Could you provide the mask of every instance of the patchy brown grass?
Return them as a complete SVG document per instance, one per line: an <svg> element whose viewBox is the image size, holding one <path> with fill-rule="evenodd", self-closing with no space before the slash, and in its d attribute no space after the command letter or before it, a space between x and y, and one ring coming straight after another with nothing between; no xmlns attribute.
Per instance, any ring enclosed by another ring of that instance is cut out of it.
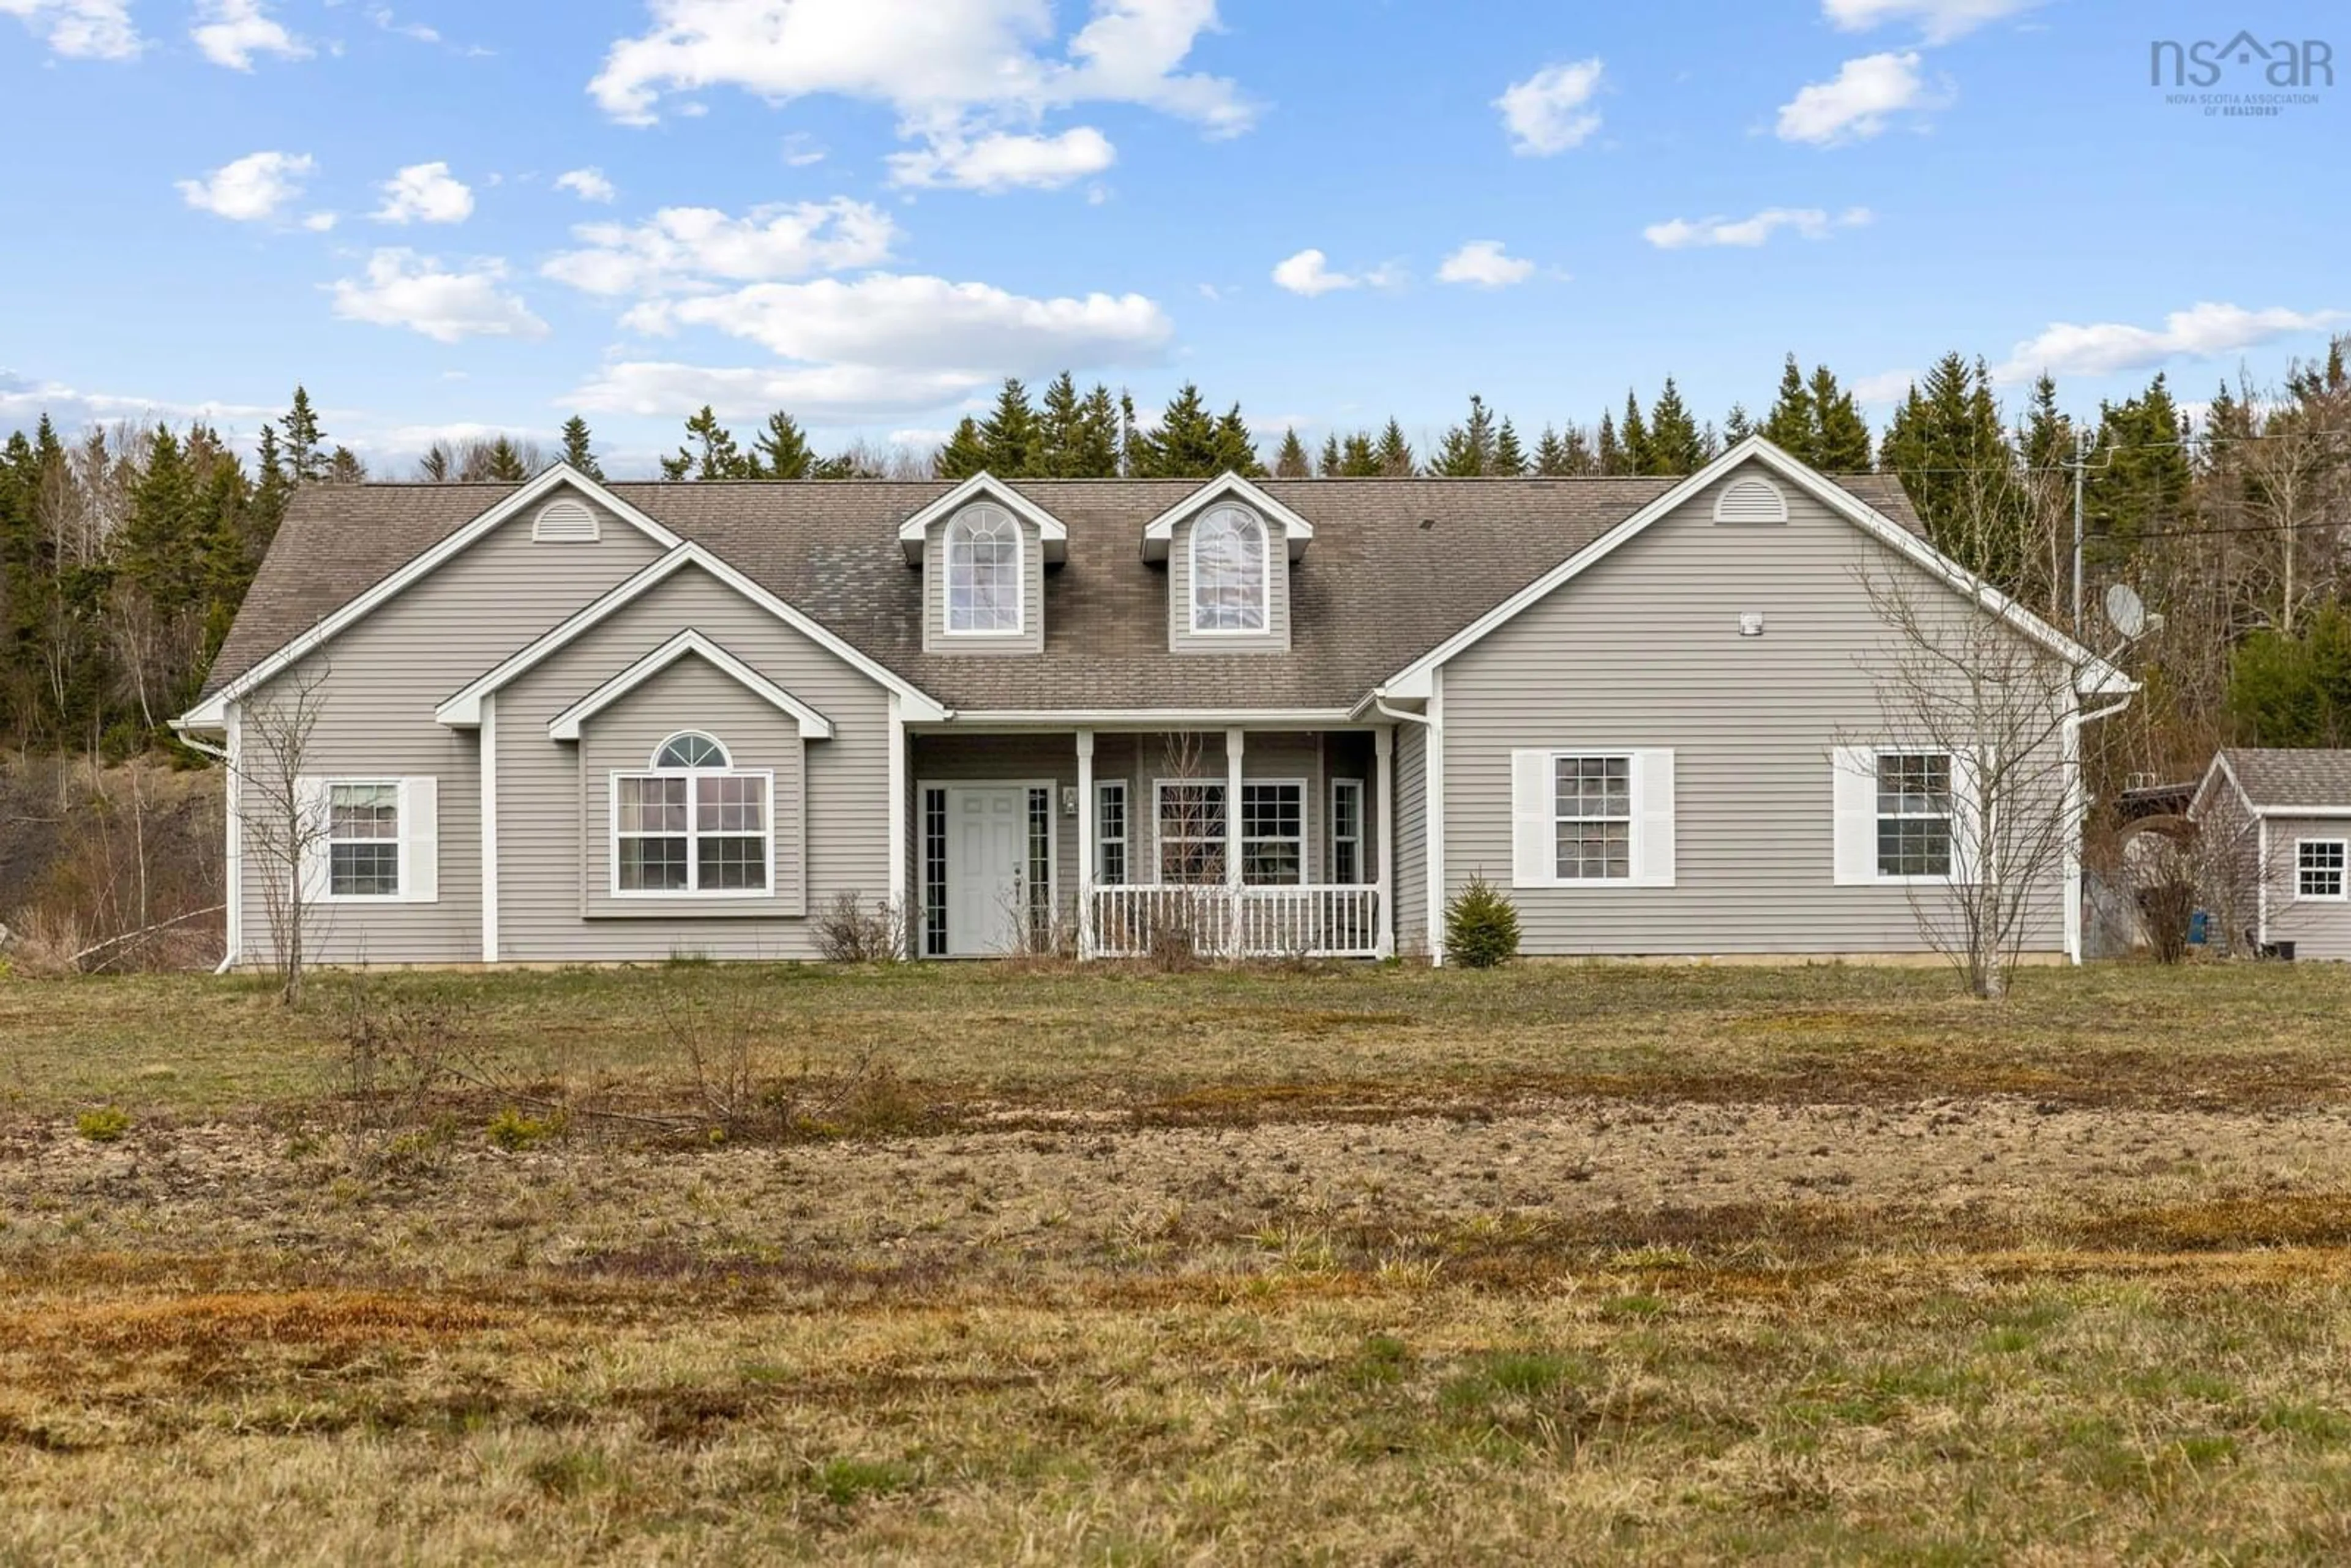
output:
<svg viewBox="0 0 2351 1568"><path fill-rule="evenodd" d="M2341 1561L2351 1545L2351 1114L2338 1045L2344 978L2306 970L2032 972L2011 1007L1959 1003L1932 971L1562 968L1493 976L729 971L335 979L290 1015L240 981L0 985L0 1561L1718 1562ZM681 1015L702 1051L746 1067L755 1110L718 1129L710 1079L677 1051ZM355 1087L346 1052L355 1008L392 1020L369 1037L423 1053ZM77 1112L118 1103L131 1124L113 1143L78 1136Z"/></svg>

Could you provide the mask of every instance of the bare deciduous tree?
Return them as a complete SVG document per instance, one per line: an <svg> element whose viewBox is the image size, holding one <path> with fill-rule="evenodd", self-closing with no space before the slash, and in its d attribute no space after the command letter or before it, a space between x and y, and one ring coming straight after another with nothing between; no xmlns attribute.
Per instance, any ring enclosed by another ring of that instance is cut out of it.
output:
<svg viewBox="0 0 2351 1568"><path fill-rule="evenodd" d="M250 880L258 885L272 943L271 963L287 1006L299 1001L308 959L308 946L319 910L314 883L330 830L329 816L312 794L307 779L312 737L322 712L328 666L319 662L274 684L266 695L241 707L239 747L230 766L231 808L238 823Z"/></svg>

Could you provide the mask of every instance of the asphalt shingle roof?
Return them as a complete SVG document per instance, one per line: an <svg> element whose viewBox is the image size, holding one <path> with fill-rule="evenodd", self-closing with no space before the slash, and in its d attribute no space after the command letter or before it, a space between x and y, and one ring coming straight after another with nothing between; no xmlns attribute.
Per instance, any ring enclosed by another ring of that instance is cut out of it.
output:
<svg viewBox="0 0 2351 1568"><path fill-rule="evenodd" d="M2225 748L2222 753L2231 770L2257 810L2351 807L2351 749Z"/></svg>
<svg viewBox="0 0 2351 1568"><path fill-rule="evenodd" d="M1167 649L1166 569L1141 558L1145 524L1200 487L1195 480L1021 480L1016 488L1068 526L1067 562L1046 573L1044 652L1035 656L953 656L923 652L921 574L904 559L896 526L952 487L944 482L611 485L613 494L716 555L951 708L1343 707L1672 486L1670 479L1267 480L1262 487L1312 523L1316 537L1292 571L1292 647L1287 654L1173 654ZM298 493L206 682L207 695L505 497L513 486L456 484L312 486ZM1893 476L1840 477L1843 487L1900 525L1920 532L1917 515Z"/></svg>

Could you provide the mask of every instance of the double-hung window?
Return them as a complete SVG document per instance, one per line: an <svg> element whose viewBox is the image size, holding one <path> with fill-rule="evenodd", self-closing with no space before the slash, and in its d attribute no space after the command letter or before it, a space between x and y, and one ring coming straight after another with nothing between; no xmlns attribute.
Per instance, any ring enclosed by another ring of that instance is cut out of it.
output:
<svg viewBox="0 0 2351 1568"><path fill-rule="evenodd" d="M1556 830L1556 874L1561 881L1629 881L1632 876L1633 804L1630 755L1562 755L1555 758L1553 774Z"/></svg>
<svg viewBox="0 0 2351 1568"><path fill-rule="evenodd" d="M1156 836L1159 882L1173 884L1218 883L1226 880L1226 784L1162 779L1156 783Z"/></svg>
<svg viewBox="0 0 2351 1568"><path fill-rule="evenodd" d="M1227 784L1162 779L1155 785L1159 881L1167 884L1217 883L1225 881L1233 825L1227 809ZM1249 781L1240 786L1238 845L1242 883L1252 885L1301 884L1305 879L1305 784L1298 781Z"/></svg>
<svg viewBox="0 0 2351 1568"><path fill-rule="evenodd" d="M1022 632L1024 563L1019 523L1008 510L983 503L963 510L948 525L946 535L946 632L957 635L1014 635Z"/></svg>
<svg viewBox="0 0 2351 1568"><path fill-rule="evenodd" d="M401 895L399 786L398 781L336 782L327 786L327 894L333 898L397 898Z"/></svg>
<svg viewBox="0 0 2351 1568"><path fill-rule="evenodd" d="M1241 796L1241 863L1243 883L1252 885L1289 885L1304 882L1304 785L1298 782L1244 782Z"/></svg>
<svg viewBox="0 0 2351 1568"><path fill-rule="evenodd" d="M2346 899L2346 841L2340 839L2299 840L2296 846L2296 896L2301 899L2339 901Z"/></svg>
<svg viewBox="0 0 2351 1568"><path fill-rule="evenodd" d="M1942 752L1886 752L1876 758L1876 865L1878 877L1891 879L1948 879L1953 871L1956 813L1952 757Z"/></svg>
<svg viewBox="0 0 2351 1568"><path fill-rule="evenodd" d="M618 895L762 896L770 890L773 865L772 773L735 769L724 747L710 736L690 732L672 737L657 748L647 771L612 776L612 886Z"/></svg>
<svg viewBox="0 0 2351 1568"><path fill-rule="evenodd" d="M1128 834L1127 784L1123 780L1097 782L1097 833L1095 881L1100 885L1123 885L1128 882Z"/></svg>

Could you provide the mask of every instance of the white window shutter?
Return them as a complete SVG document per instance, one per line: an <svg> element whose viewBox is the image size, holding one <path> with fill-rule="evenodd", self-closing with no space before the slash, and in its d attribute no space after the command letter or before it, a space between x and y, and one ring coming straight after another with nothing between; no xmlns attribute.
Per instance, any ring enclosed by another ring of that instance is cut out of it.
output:
<svg viewBox="0 0 2351 1568"><path fill-rule="evenodd" d="M411 903L437 903L438 844L437 779L430 776L402 779L399 794L399 825L401 835L401 901Z"/></svg>
<svg viewBox="0 0 2351 1568"><path fill-rule="evenodd" d="M1953 806L1953 848L1952 882L1970 885L1982 880L1978 873L1987 851L1983 801L1983 779L1990 755L1962 752L1952 757Z"/></svg>
<svg viewBox="0 0 2351 1568"><path fill-rule="evenodd" d="M297 872L301 904L318 903L328 894L329 850L325 838L329 830L329 786L324 779L303 777L295 781L295 808L299 817L299 827L291 836L291 842L300 848L300 860Z"/></svg>
<svg viewBox="0 0 2351 1568"><path fill-rule="evenodd" d="M1513 843L1513 888L1548 887L1557 883L1557 804L1553 752L1523 749L1511 752Z"/></svg>
<svg viewBox="0 0 2351 1568"><path fill-rule="evenodd" d="M1869 747L1836 747L1833 752L1834 854L1834 879L1835 885L1865 885L1877 883L1876 749Z"/></svg>
<svg viewBox="0 0 2351 1568"><path fill-rule="evenodd" d="M1676 880L1676 794L1675 753L1669 749L1648 749L1634 753L1633 779L1635 821L1632 880L1636 886L1673 887Z"/></svg>

